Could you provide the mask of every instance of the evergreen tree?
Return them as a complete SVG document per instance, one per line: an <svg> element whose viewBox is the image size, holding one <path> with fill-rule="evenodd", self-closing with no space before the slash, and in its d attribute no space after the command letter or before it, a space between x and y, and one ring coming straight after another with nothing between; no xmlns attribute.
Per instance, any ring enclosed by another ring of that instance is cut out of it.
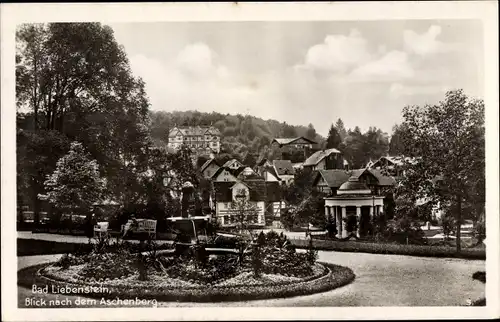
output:
<svg viewBox="0 0 500 322"><path fill-rule="evenodd" d="M333 124L332 124L329 131L327 139L325 148L328 149L334 148L338 149L340 144L342 143L342 140L339 134L337 129L335 128Z"/></svg>

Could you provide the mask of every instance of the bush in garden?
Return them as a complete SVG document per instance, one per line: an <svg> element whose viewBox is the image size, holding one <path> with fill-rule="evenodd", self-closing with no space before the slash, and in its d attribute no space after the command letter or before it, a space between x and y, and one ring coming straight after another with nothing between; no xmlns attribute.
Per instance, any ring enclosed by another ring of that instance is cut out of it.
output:
<svg viewBox="0 0 500 322"><path fill-rule="evenodd" d="M195 280L195 281L207 284L211 284L234 276L239 272L238 268L239 268L237 257L233 255L223 255L208 260L205 266L201 267L197 266L195 258L187 259L181 259L175 258L167 260L166 271L169 276L173 278L178 278L187 281Z"/></svg>
<svg viewBox="0 0 500 322"><path fill-rule="evenodd" d="M72 259L70 254L64 254L55 264L55 266L58 266L62 268L63 269L67 269L72 265L74 265L74 261Z"/></svg>
<svg viewBox="0 0 500 322"><path fill-rule="evenodd" d="M343 219L344 223L346 226L346 231L351 234L357 233L356 232L358 228L358 221L355 215L350 215Z"/></svg>
<svg viewBox="0 0 500 322"><path fill-rule="evenodd" d="M132 274L135 272L135 261L134 256L127 252L121 252L119 253L92 253L87 256L87 264L80 272L80 276L87 278L94 278L99 281L100 280L119 278L123 278Z"/></svg>
<svg viewBox="0 0 500 322"><path fill-rule="evenodd" d="M473 229L473 234L477 241L477 244L481 244L486 237L486 230L484 218L482 218L476 223Z"/></svg>
<svg viewBox="0 0 500 322"><path fill-rule="evenodd" d="M454 230L456 225L456 221L452 214L448 212L445 212L440 221L440 224L443 230L443 233L445 237L445 239L449 239L450 234L455 231Z"/></svg>
<svg viewBox="0 0 500 322"><path fill-rule="evenodd" d="M309 244L307 252L307 260L311 265L315 263L318 257L318 251L313 248L313 240L311 237L309 240Z"/></svg>
<svg viewBox="0 0 500 322"><path fill-rule="evenodd" d="M388 223L387 230L387 239L401 244L425 244L425 237L424 233L421 228L419 222L414 220L410 217L406 216L402 216L402 217L392 220Z"/></svg>

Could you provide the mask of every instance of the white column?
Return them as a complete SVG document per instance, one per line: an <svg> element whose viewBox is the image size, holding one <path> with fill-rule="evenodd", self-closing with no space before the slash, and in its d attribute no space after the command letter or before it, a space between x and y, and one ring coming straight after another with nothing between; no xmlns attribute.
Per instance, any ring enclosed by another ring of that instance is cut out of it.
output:
<svg viewBox="0 0 500 322"><path fill-rule="evenodd" d="M328 220L329 214L329 206L325 206L325 219Z"/></svg>
<svg viewBox="0 0 500 322"><path fill-rule="evenodd" d="M374 221L373 220L374 212L374 207L372 206L370 206L370 222Z"/></svg>
<svg viewBox="0 0 500 322"><path fill-rule="evenodd" d="M357 206L356 209L357 228L356 235L359 239L360 236L360 227L361 211L361 207Z"/></svg>
<svg viewBox="0 0 500 322"><path fill-rule="evenodd" d="M334 207L336 226L337 232L336 236L337 238L341 238L342 236L342 230L341 232L342 224L341 219L341 214L338 209L338 206L336 206Z"/></svg>
<svg viewBox="0 0 500 322"><path fill-rule="evenodd" d="M344 222L343 222L346 217L347 217L346 212L346 207L344 206L342 206L341 211L341 221L342 233L341 238L346 237L347 235L346 226Z"/></svg>

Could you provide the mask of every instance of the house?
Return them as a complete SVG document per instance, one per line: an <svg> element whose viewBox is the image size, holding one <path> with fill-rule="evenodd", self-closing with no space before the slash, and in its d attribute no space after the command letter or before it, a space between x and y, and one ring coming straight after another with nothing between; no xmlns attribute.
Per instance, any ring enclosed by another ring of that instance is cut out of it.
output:
<svg viewBox="0 0 500 322"><path fill-rule="evenodd" d="M287 147L304 148L306 147L312 149L313 145L317 144L318 143L314 141L303 137L298 137L294 138L274 138L271 144L280 148L287 146Z"/></svg>
<svg viewBox="0 0 500 322"><path fill-rule="evenodd" d="M342 238L349 237L346 228L345 220L349 217L356 218L358 230L355 232L356 237L363 237L368 233L367 230L373 217L383 212L384 198L383 190L394 186L397 183L393 177L384 175L380 170L368 169L358 169L349 171L337 169L329 170L318 170L313 181L313 187L328 195L324 198L325 202L325 217L337 227L337 238Z"/></svg>
<svg viewBox="0 0 500 322"><path fill-rule="evenodd" d="M215 160L216 159L211 158L204 163L200 169L201 174L202 172L203 177L208 179L212 178L213 175L220 167Z"/></svg>
<svg viewBox="0 0 500 322"><path fill-rule="evenodd" d="M307 158L303 164L303 168L308 168L312 170L319 170L340 169L344 169L344 159L341 152L338 150L333 148L331 149L321 150L314 153L308 158Z"/></svg>
<svg viewBox="0 0 500 322"><path fill-rule="evenodd" d="M281 224L280 219L282 210L286 209L287 204L283 198L280 184L276 181L266 181L266 211L265 216L269 219L265 222L269 222L272 226L277 228L281 228Z"/></svg>
<svg viewBox="0 0 500 322"><path fill-rule="evenodd" d="M239 180L235 182L214 182L215 198L215 216L220 225L226 227L236 226L239 222L238 216L239 212L235 207L237 200L246 199L249 204L255 207L257 213L255 217L250 217L245 220L245 223L252 226L258 226L263 227L265 223L266 195L266 183L262 180L255 180L241 181Z"/></svg>
<svg viewBox="0 0 500 322"><path fill-rule="evenodd" d="M294 169L291 161L289 160L273 160L273 168L278 178L282 183L289 184L293 181L295 173L295 169Z"/></svg>
<svg viewBox="0 0 500 322"><path fill-rule="evenodd" d="M233 169L222 166L213 174L211 178L214 183L217 182L234 182L238 181L237 178L241 171L243 171L244 167L241 167L237 169Z"/></svg>
<svg viewBox="0 0 500 322"><path fill-rule="evenodd" d="M244 166L242 163L235 159L231 159L231 160L226 161L223 166L224 167L232 169L236 169L240 167Z"/></svg>
<svg viewBox="0 0 500 322"><path fill-rule="evenodd" d="M408 162L413 163L417 160L414 158L399 156L383 156L375 162L371 161L367 164L367 168L381 170L385 170L391 175L397 177L404 176L404 170L403 168L404 164Z"/></svg>
<svg viewBox="0 0 500 322"><path fill-rule="evenodd" d="M375 194L380 194L384 188L392 187L397 183L393 177L384 175L380 170L368 169L360 169L348 171L336 169L331 170L318 170L313 181L313 187L319 191L331 195L336 195L337 191L340 186L351 178L355 179L364 184Z"/></svg>
<svg viewBox="0 0 500 322"><path fill-rule="evenodd" d="M276 138L272 140L271 146L275 149L279 150L281 154L281 159L286 160L290 160L294 163L302 162L310 155L312 150L314 146L317 146L317 142L311 140L304 137L297 137L295 138Z"/></svg>
<svg viewBox="0 0 500 322"><path fill-rule="evenodd" d="M178 127L176 126L169 131L168 147L177 150L184 144L200 154L216 154L220 152L221 140L221 134L219 130L212 126L204 127L200 126Z"/></svg>
<svg viewBox="0 0 500 322"><path fill-rule="evenodd" d="M264 178L265 181L271 181L276 182L280 181L280 180L275 170L272 162L265 158L258 162L255 168L255 172Z"/></svg>

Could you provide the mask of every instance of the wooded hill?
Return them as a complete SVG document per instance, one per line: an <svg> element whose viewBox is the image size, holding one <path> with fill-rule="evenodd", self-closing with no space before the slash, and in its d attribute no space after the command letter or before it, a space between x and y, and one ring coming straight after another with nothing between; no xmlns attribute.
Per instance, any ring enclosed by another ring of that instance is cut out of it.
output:
<svg viewBox="0 0 500 322"><path fill-rule="evenodd" d="M212 125L220 130L222 137L222 146L221 153L229 153L243 161L250 154L257 159L263 156L270 151L270 145L273 139L279 137L287 138L303 136L318 142L318 149L322 146L325 139L317 133L312 124L307 126L297 125L292 125L272 119L268 120L248 115L241 115L223 114L215 112L209 113L204 113L197 111L187 111L183 112L179 111L170 112L160 111L150 111L151 125L150 131L154 144L159 145L164 145L168 143L168 136L169 130L175 126L207 126Z"/></svg>

